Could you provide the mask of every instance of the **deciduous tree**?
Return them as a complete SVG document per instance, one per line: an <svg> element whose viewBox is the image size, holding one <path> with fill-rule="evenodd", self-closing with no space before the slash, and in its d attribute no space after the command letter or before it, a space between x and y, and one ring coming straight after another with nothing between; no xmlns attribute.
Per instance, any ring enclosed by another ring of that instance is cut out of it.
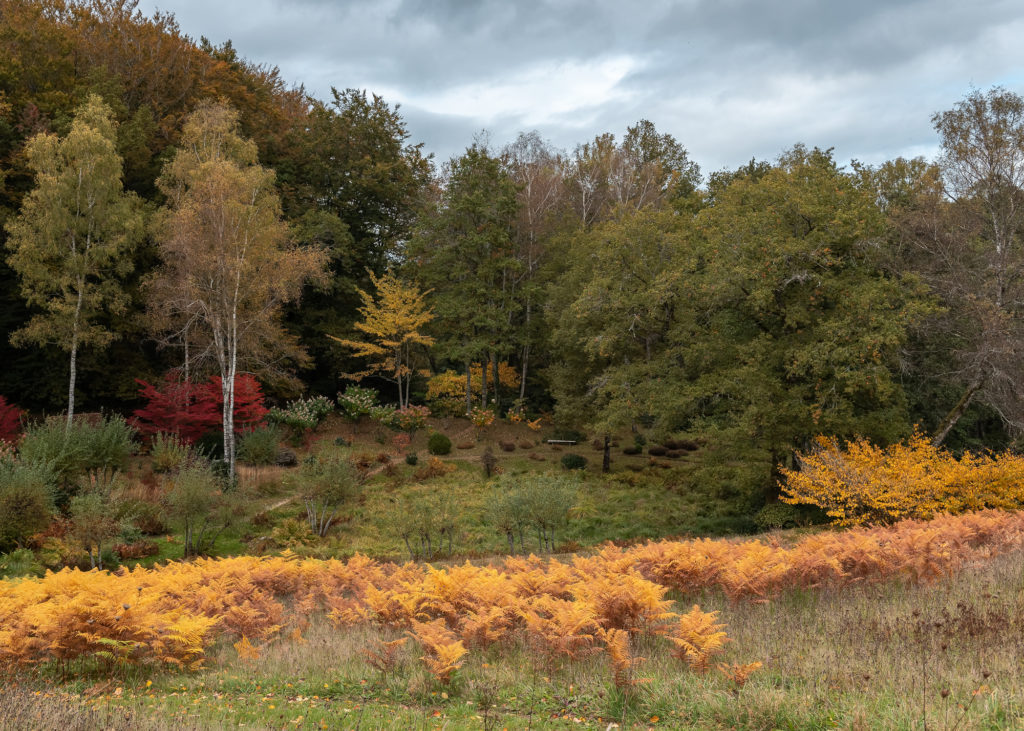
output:
<svg viewBox="0 0 1024 731"><path fill-rule="evenodd" d="M189 117L182 134L182 144L164 170L158 183L168 199L157 228L163 264L151 286L152 310L166 330L188 339L194 335L202 337L200 357L211 358L218 368L223 392L223 431L225 459L233 476L235 459L234 388L240 367L267 368L289 348L295 353L294 341L282 329L279 316L282 303L295 299L306 281L322 276L326 256L318 249L291 245L287 226L283 222L273 172L257 164L256 145L238 134L236 113L225 105L205 102Z"/></svg>
<svg viewBox="0 0 1024 731"><path fill-rule="evenodd" d="M358 309L363 319L355 324L356 329L368 336L368 340L358 341L329 336L333 340L354 351L356 357L368 359L367 370L350 375L358 380L371 375L380 374L397 383L399 394L399 408L408 407L411 382L414 374L413 361L417 349L432 346L435 338L423 333L423 329L434 317L425 301L426 294L413 285L406 283L390 272L378 277L370 273L370 278L376 290L376 297L358 289L363 306Z"/></svg>
<svg viewBox="0 0 1024 731"><path fill-rule="evenodd" d="M7 225L11 267L18 272L22 294L30 305L39 310L24 327L12 335L13 344L56 344L71 355L67 416L69 428L74 414L77 357L82 346L104 347L117 336L102 325L101 314L122 312L128 299L120 283L133 267L131 250L142 232L143 219L135 198L123 191L121 159L116 150L116 131L111 112L98 96L93 95L78 109L70 130L64 138L44 134L34 137L27 146L28 159L36 175L36 186L23 202L20 215Z"/></svg>

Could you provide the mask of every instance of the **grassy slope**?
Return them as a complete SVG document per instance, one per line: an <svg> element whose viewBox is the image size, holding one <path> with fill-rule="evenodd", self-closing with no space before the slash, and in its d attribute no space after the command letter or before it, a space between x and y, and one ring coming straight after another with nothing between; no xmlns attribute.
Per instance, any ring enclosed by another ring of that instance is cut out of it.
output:
<svg viewBox="0 0 1024 731"><path fill-rule="evenodd" d="M723 535L751 530L750 509L744 501L722 497L693 478L703 459L700 453L677 460L661 462L671 467L651 467L647 456L625 456L619 448L613 449L613 469L610 475L600 474L601 453L588 444L553 447L542 442L546 434L533 433L524 425L493 426L477 440L465 420L437 420L432 426L450 435L454 444L473 442L472 449L455 449L441 459L458 465L456 473L417 481L415 472L389 444L394 433L364 423L357 427L334 419L299 455L335 449L334 442L339 436L353 444L346 452L374 457L382 453L391 454L394 465L376 474L368 483L358 504L347 511L332 531L330 539L316 549L316 555L348 556L358 551L375 557L401 560L409 556L395 529L395 516L411 501L449 493L459 507L460 523L459 538L454 547L457 556L475 556L506 552L508 546L487 521L487 503L493 489L484 478L480 456L490 446L503 473L516 474L561 470L559 462L563 455L574 453L587 457L579 504L569 525L557 535L565 550L609 541L685 535ZM263 469L258 476L243 469L244 481L251 487L262 482L255 504L261 509L271 508L263 534L286 517L303 518L302 504L288 485L286 469ZM418 452L421 467L430 456L426 450L427 430L415 435L411 449ZM499 447L501 441L518 443L529 439L535 446L506 452ZM526 550L537 550L536 537L527 537Z"/></svg>

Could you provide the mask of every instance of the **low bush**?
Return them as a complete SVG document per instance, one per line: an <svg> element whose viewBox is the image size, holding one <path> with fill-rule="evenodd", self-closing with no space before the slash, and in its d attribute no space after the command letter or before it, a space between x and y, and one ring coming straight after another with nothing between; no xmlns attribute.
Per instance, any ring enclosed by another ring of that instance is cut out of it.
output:
<svg viewBox="0 0 1024 731"><path fill-rule="evenodd" d="M502 450L506 452L514 452L516 448L516 444L514 442L501 440L503 441L499 441L499 445Z"/></svg>
<svg viewBox="0 0 1024 731"><path fill-rule="evenodd" d="M161 474L176 471L186 464L190 456L191 449L189 445L177 435L163 432L158 432L152 439L150 448L151 468L154 473Z"/></svg>
<svg viewBox="0 0 1024 731"><path fill-rule="evenodd" d="M623 454L632 456L641 454L643 450L639 447L634 446L632 447L626 447L622 449Z"/></svg>
<svg viewBox="0 0 1024 731"><path fill-rule="evenodd" d="M410 466L416 466L418 463L418 455L415 453L409 453L405 455L405 463Z"/></svg>
<svg viewBox="0 0 1024 731"><path fill-rule="evenodd" d="M428 440L428 451L433 455L446 455L450 453L452 445L451 439L443 433L436 432L431 434Z"/></svg>
<svg viewBox="0 0 1024 731"><path fill-rule="evenodd" d="M524 438L518 442L518 446L520 449L527 450L533 449L536 445L533 441Z"/></svg>
<svg viewBox="0 0 1024 731"><path fill-rule="evenodd" d="M50 521L53 511L54 487L54 474L44 465L2 461L0 465L0 552L22 546L28 537L46 528Z"/></svg>
<svg viewBox="0 0 1024 731"><path fill-rule="evenodd" d="M456 465L442 461L433 456L414 473L414 478L418 481L422 481L445 475L456 470Z"/></svg>
<svg viewBox="0 0 1024 731"><path fill-rule="evenodd" d="M240 439L237 451L237 460L242 463L253 466L268 466L276 463L281 435L280 430L272 425L245 432Z"/></svg>
<svg viewBox="0 0 1024 731"><path fill-rule="evenodd" d="M648 448L648 454L651 456L658 457L665 456L668 451L664 446L655 445Z"/></svg>
<svg viewBox="0 0 1024 731"><path fill-rule="evenodd" d="M471 440L461 440L456 444L456 448L461 450L465 450L472 449L476 446L475 442Z"/></svg>
<svg viewBox="0 0 1024 731"><path fill-rule="evenodd" d="M62 493L56 497L62 505L74 490L79 478L85 476L92 483L109 484L118 473L126 467L129 459L137 451L136 431L120 415L109 415L98 419L76 418L69 428L65 417L55 416L28 428L19 446L19 458L28 464L47 465L54 473Z"/></svg>
<svg viewBox="0 0 1024 731"><path fill-rule="evenodd" d="M352 421L357 421L364 416L369 415L372 408L377 405L377 394L375 390L354 385L349 385L344 392L339 392L337 398L337 406L344 416Z"/></svg>
<svg viewBox="0 0 1024 731"><path fill-rule="evenodd" d="M587 464L587 459L581 455L575 454L565 454L560 461L562 467L567 470L584 470Z"/></svg>

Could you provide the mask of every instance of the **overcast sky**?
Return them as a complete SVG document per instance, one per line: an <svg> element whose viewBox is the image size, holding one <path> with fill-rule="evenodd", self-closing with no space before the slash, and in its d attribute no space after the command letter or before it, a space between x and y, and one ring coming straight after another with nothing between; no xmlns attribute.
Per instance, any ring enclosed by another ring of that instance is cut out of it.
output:
<svg viewBox="0 0 1024 731"><path fill-rule="evenodd" d="M567 150L606 131L621 137L627 126L645 117L683 144L704 172L736 167L752 158L771 159L797 142L836 149L837 160L879 162L896 156L935 155L936 139L930 123L932 113L950 108L974 86L983 89L997 84L1024 94L1024 3L1019 0L776 0L480 0L141 0L139 8L148 14L157 8L174 13L184 33L219 43L230 39L240 54L251 61L279 66L286 81L301 83L317 97L328 98L331 86L364 88L400 105L413 139L442 160L462 151L483 128L497 147L533 128L556 146Z"/></svg>

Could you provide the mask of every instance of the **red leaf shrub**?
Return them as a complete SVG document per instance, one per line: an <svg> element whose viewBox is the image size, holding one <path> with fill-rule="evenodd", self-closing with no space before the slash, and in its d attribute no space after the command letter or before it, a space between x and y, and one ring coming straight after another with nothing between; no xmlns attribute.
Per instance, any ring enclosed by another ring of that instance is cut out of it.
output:
<svg viewBox="0 0 1024 731"><path fill-rule="evenodd" d="M207 383L199 384L178 380L173 373L167 373L160 387L139 379L135 380L140 386L140 396L147 400L147 405L134 412L134 423L141 433L148 436L161 432L177 434L183 441L194 443L205 434L221 430L223 399L220 377L212 377ZM268 410L263 403L264 398L258 381L250 374L236 375L235 388L234 423L235 431L240 433L261 423Z"/></svg>
<svg viewBox="0 0 1024 731"><path fill-rule="evenodd" d="M3 396L0 396L0 442L6 442L14 444L17 440L21 430L21 421L22 411L15 405L7 402Z"/></svg>

